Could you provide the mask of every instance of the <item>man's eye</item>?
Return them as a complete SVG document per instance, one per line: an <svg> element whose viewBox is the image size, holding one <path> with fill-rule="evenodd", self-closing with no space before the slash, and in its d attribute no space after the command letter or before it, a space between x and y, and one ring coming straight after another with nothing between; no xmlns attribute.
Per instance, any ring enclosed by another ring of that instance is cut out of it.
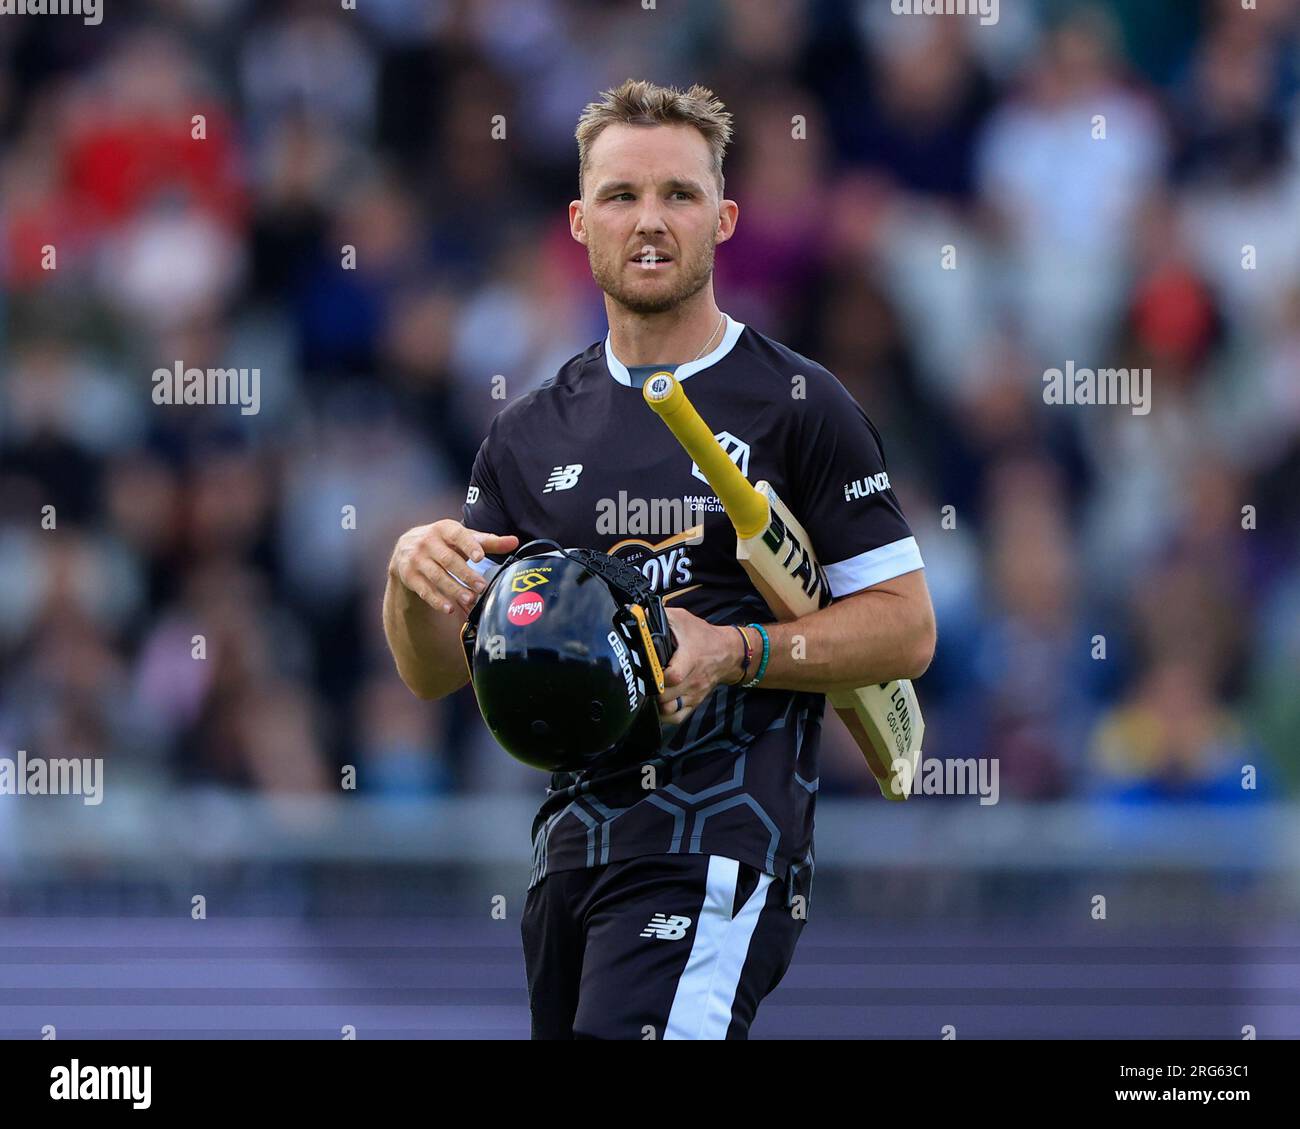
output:
<svg viewBox="0 0 1300 1129"><path fill-rule="evenodd" d="M611 197L617 200L626 198L631 200L634 196L629 192L623 192Z"/></svg>
<svg viewBox="0 0 1300 1129"><path fill-rule="evenodd" d="M673 193L674 196L679 196L684 197L688 199L693 198L691 192L684 190L678 190Z"/></svg>

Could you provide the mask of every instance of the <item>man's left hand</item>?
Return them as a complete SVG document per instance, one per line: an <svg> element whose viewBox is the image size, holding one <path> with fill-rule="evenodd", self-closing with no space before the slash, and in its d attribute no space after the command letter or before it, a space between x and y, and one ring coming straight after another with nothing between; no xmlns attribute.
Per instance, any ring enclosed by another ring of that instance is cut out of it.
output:
<svg viewBox="0 0 1300 1129"><path fill-rule="evenodd" d="M664 672L665 688L660 695L659 713L664 724L680 725L689 717L696 707L708 697L719 683L732 684L740 678L743 650L740 635L734 627L714 625L681 608L667 608L667 614L678 647Z"/></svg>

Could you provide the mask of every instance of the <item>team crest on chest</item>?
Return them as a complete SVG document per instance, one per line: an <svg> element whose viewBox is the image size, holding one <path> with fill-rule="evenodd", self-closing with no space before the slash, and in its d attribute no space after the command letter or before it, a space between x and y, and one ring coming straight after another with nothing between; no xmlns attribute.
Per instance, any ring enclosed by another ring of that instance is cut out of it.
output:
<svg viewBox="0 0 1300 1129"><path fill-rule="evenodd" d="M713 436L723 448L730 459L738 468L742 475L748 476L748 467L750 455L750 445L728 431L719 431ZM696 463L692 462L691 472L694 477L707 484L707 480Z"/></svg>

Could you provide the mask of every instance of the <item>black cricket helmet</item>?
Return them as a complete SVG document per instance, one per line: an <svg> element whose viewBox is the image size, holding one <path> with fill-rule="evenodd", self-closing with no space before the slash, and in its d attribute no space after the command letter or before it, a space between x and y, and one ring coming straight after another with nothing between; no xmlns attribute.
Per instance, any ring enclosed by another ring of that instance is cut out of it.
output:
<svg viewBox="0 0 1300 1129"><path fill-rule="evenodd" d="M520 547L507 559L470 612L462 631L464 651L478 705L489 730L506 751L527 765L552 772L579 772L638 763L658 753L662 740L657 698L675 645L662 601L638 568L594 549L561 548L554 540L538 539Z"/></svg>

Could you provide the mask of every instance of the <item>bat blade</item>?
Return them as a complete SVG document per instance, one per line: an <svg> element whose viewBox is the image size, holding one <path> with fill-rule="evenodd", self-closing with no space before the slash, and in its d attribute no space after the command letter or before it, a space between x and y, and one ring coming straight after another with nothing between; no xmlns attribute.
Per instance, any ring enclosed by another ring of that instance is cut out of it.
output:
<svg viewBox="0 0 1300 1129"><path fill-rule="evenodd" d="M829 694L828 699L855 739L880 787L883 796L892 800L902 800L908 797L920 763L925 724L911 680L900 680L893 683L874 685L847 692ZM875 756L867 754L868 744Z"/></svg>
<svg viewBox="0 0 1300 1129"><path fill-rule="evenodd" d="M886 799L903 800L909 795L921 754L925 723L911 681L902 680L829 694L828 699L853 737ZM779 621L793 619L817 610L832 596L805 530L765 480L754 488L767 499L771 515L767 530L759 537L737 542L737 558Z"/></svg>
<svg viewBox="0 0 1300 1129"><path fill-rule="evenodd" d="M737 560L778 620L787 621L814 612L830 602L831 591L805 531L766 480L751 486L696 411L672 373L654 373L642 387L645 400L667 424L716 493L737 532ZM847 726L885 797L892 800L907 799L919 760L924 724L912 685L906 680L827 695L833 707Z"/></svg>

